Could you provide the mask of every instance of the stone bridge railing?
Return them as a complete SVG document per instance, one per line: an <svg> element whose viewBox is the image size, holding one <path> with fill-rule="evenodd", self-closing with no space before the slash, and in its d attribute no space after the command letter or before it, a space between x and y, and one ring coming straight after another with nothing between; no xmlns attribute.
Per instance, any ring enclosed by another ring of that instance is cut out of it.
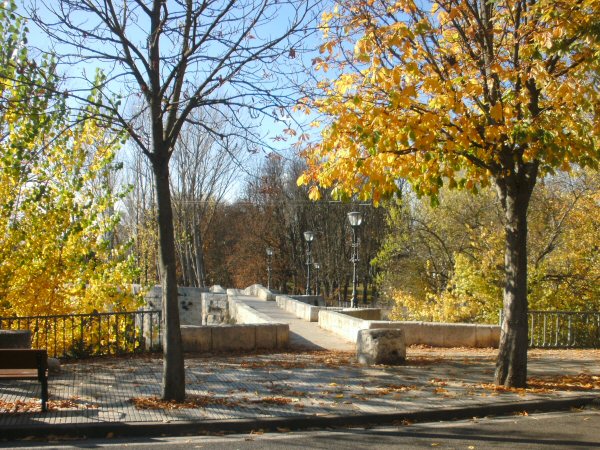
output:
<svg viewBox="0 0 600 450"><path fill-rule="evenodd" d="M289 324L274 323L271 318L248 306L240 299L246 296L253 296L266 301L276 297L261 285L253 285L244 290L232 289L226 290L219 286L208 288L178 287L179 311L184 351L197 352L240 351L262 349L279 349L287 347L289 340ZM145 295L147 308L160 309L162 304L162 291L160 286L155 286Z"/></svg>

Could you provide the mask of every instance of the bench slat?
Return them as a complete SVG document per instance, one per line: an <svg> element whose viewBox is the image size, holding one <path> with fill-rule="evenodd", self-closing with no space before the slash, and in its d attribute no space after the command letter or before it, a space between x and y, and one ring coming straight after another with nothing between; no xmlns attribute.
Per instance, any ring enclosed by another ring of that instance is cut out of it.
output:
<svg viewBox="0 0 600 450"><path fill-rule="evenodd" d="M37 369L0 369L0 379L14 379L27 378L38 379L38 373Z"/></svg>

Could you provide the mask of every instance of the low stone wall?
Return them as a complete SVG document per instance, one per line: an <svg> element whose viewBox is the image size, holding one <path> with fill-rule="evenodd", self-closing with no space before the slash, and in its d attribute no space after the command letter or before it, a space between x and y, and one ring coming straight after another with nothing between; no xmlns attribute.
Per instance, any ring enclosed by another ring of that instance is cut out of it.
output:
<svg viewBox="0 0 600 450"><path fill-rule="evenodd" d="M500 337L500 326L496 325L453 323L419 322L401 321L403 322L392 322L374 321L369 323L369 328L400 328L404 330L406 343L408 345L420 344L438 347L449 347L498 348Z"/></svg>
<svg viewBox="0 0 600 450"><path fill-rule="evenodd" d="M235 320L236 323L243 324L254 324L273 323L273 320L268 316L241 302L236 300L236 296L232 296L228 296L229 306L229 311L231 318Z"/></svg>
<svg viewBox="0 0 600 450"><path fill-rule="evenodd" d="M365 320L373 320L380 321L382 318L381 313L381 309L373 308L346 308L336 312L338 312L357 318Z"/></svg>
<svg viewBox="0 0 600 450"><path fill-rule="evenodd" d="M276 298L277 305L284 310L293 314L306 321L313 322L318 322L318 315L320 308L319 306L313 306L309 304L284 295L277 295Z"/></svg>
<svg viewBox="0 0 600 450"><path fill-rule="evenodd" d="M243 294L256 297L262 300L267 301L275 301L275 294L271 293L271 291L265 287L259 284L255 284L250 286L243 290Z"/></svg>
<svg viewBox="0 0 600 450"><path fill-rule="evenodd" d="M324 307L326 306L326 303L324 299L321 295L290 295L289 297L301 302L306 303L313 306Z"/></svg>
<svg viewBox="0 0 600 450"><path fill-rule="evenodd" d="M324 329L335 333L345 339L352 342L356 342L358 331L361 329L369 328L362 322L366 322L363 319L350 316L341 312L322 309L318 313L318 325Z"/></svg>
<svg viewBox="0 0 600 450"><path fill-rule="evenodd" d="M202 326L186 325L181 328L183 350L187 352L210 352L233 351L248 351L260 349L282 349L288 347L289 337L289 326L285 324L274 324L252 324L217 326Z"/></svg>
<svg viewBox="0 0 600 450"><path fill-rule="evenodd" d="M334 333L352 342L357 342L358 330L365 329L392 328L404 330L406 345L419 344L442 347L475 347L479 348L498 347L500 335L500 327L496 325L462 324L450 323L383 321L365 320L336 311L320 310L318 322L321 327Z"/></svg>

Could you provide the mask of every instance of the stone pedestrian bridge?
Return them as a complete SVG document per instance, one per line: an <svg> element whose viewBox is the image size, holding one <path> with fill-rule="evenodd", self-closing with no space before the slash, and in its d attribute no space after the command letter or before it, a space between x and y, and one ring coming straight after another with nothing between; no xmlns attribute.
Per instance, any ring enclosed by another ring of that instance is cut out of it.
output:
<svg viewBox="0 0 600 450"><path fill-rule="evenodd" d="M286 348L312 350L355 351L357 344L369 330L390 330L389 335L397 335L400 329L406 345L421 344L439 347L497 347L500 333L499 325L458 324L388 321L381 320L381 309L361 308L347 309L326 307L321 296L294 296L275 294L259 284L243 289L224 289L219 286L208 288L179 288L179 305L184 352L251 351L261 349L281 349ZM161 291L159 285L146 294L147 309L161 309ZM378 335L385 335L386 331L377 331Z"/></svg>

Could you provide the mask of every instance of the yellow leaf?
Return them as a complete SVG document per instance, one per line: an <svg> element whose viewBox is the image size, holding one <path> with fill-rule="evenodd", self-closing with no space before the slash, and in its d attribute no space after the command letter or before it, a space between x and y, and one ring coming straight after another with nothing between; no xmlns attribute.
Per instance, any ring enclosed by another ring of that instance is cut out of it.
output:
<svg viewBox="0 0 600 450"><path fill-rule="evenodd" d="M315 201L320 200L321 198L321 194L319 188L316 186L312 186L309 191L309 199Z"/></svg>
<svg viewBox="0 0 600 450"><path fill-rule="evenodd" d="M503 111L501 102L497 102L490 110L490 114L493 119L498 122L502 120L503 116Z"/></svg>

